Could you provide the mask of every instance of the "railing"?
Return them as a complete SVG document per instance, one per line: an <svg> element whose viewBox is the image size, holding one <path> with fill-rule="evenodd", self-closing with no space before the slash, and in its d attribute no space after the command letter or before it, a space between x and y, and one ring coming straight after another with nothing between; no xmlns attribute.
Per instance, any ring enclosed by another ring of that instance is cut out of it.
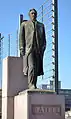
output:
<svg viewBox="0 0 71 119"><path fill-rule="evenodd" d="M44 72L43 81L41 77L41 83L44 84L44 83L48 85L47 86L50 84L50 80L53 80L51 81L55 82L53 87L54 90L56 88L54 87L58 88L58 84L55 83L59 83L56 81L55 80L55 78L57 78L56 80L59 78L57 77L56 76L56 72L55 74L56 70L57 70L58 70L58 66L57 69L56 68L56 64L58 65L58 62L56 60L58 56L55 55L58 55L54 53L58 50L54 48L56 48L56 43L57 41L55 42L56 37L55 34L56 33L55 28L56 21L55 20L55 16L56 18L55 14L56 10L55 12L55 6L56 0L46 0L40 7L38 10L38 19L39 21L44 23L45 26L46 36L47 45L46 50L44 56ZM40 82L40 78L39 81L37 82ZM56 86L55 85L56 84Z"/></svg>

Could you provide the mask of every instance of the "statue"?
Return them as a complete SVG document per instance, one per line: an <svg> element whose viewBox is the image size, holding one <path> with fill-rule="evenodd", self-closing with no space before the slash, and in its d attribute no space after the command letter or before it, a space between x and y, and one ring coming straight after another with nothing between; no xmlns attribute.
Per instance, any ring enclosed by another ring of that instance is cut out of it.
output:
<svg viewBox="0 0 71 119"><path fill-rule="evenodd" d="M20 28L20 35L19 39L20 51L20 56L24 57L23 58L23 65L24 63L23 69L24 75L27 75L28 77L28 88L32 89L36 89L38 87L36 86L37 80L37 76L43 75L44 74L43 69L43 58L44 52L46 48L46 42L45 31L44 24L39 22L38 20L37 22L37 11L35 9L31 9L29 12L29 14L30 20L28 21L22 22Z"/></svg>

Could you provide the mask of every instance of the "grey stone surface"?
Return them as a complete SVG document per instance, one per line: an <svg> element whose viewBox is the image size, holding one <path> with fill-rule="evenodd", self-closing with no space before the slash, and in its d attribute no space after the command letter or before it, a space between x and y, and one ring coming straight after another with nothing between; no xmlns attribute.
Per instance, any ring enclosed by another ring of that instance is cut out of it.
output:
<svg viewBox="0 0 71 119"><path fill-rule="evenodd" d="M20 95L16 96L15 95L14 102L14 119L21 119L19 118L24 119L65 119L65 103L64 96L58 95L51 93L53 94L49 94L48 91L45 91L41 90L43 91L33 90L27 90L25 91L18 94Z"/></svg>
<svg viewBox="0 0 71 119"><path fill-rule="evenodd" d="M23 65L22 58L18 57L8 57L4 59L3 62L3 72L2 87L2 119L14 119L14 96L18 94L19 92L24 90L27 89L28 85L27 75L26 78L23 73Z"/></svg>
<svg viewBox="0 0 71 119"><path fill-rule="evenodd" d="M15 95L19 93L17 92L23 91L23 90L28 88L28 83L27 76L24 76L23 71L23 63L22 58L18 57L8 57L4 59L3 62L3 72L2 87L2 97L9 96L15 96Z"/></svg>
<svg viewBox="0 0 71 119"><path fill-rule="evenodd" d="M14 119L14 97L2 97L2 119Z"/></svg>

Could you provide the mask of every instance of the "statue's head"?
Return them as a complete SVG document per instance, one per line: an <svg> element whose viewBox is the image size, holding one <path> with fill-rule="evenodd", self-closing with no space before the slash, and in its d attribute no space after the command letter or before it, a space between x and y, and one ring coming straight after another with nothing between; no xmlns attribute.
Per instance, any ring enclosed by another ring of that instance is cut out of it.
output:
<svg viewBox="0 0 71 119"><path fill-rule="evenodd" d="M37 17L37 11L33 8L34 9L30 9L29 14L30 19L33 21L35 21Z"/></svg>

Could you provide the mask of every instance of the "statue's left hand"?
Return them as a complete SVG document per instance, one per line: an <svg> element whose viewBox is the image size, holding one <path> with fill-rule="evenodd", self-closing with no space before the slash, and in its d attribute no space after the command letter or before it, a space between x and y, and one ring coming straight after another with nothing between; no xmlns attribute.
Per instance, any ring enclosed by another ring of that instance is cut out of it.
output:
<svg viewBox="0 0 71 119"><path fill-rule="evenodd" d="M22 47L20 50L20 55L21 57L24 56L24 49Z"/></svg>

